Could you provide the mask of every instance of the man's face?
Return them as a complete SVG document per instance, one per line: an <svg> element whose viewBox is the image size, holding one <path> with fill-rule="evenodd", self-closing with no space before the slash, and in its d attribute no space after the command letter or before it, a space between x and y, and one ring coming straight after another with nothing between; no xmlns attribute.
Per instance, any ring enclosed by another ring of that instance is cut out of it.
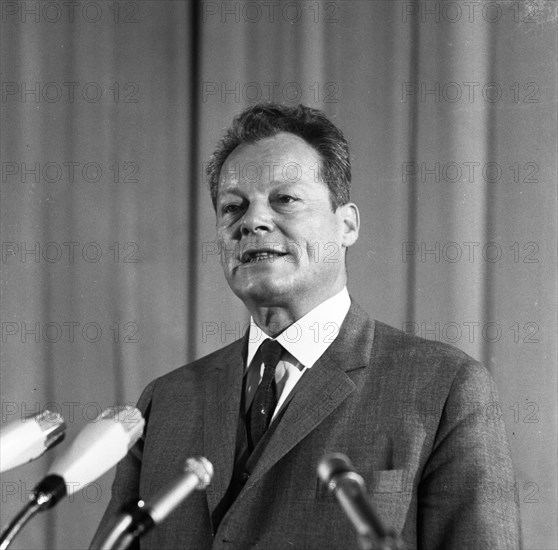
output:
<svg viewBox="0 0 558 550"><path fill-rule="evenodd" d="M289 133L281 133L252 144L241 145L230 154L222 168L217 199L217 234L225 277L234 293L249 307L285 307L303 314L343 288L346 282L344 259L346 247L352 245L358 235L358 212L353 204L341 206L333 213L328 188L320 179L318 170L320 158L316 150L299 137Z"/></svg>

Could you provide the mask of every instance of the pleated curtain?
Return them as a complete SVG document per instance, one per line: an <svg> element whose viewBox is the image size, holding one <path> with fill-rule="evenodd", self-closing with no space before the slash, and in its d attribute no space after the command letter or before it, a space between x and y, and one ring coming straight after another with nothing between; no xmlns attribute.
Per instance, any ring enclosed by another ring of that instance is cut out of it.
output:
<svg viewBox="0 0 558 550"><path fill-rule="evenodd" d="M483 414L504 416L516 466L526 548L552 548L556 543L556 148L556 5L552 2L291 1L287 2L146 0L121 2L2 2L1 27L2 366L1 371L2 426L50 406L65 415L69 441L107 406L135 402L147 382L243 336L249 318L246 309L227 287L216 252L214 215L203 169L221 134L236 113L259 100L322 108L344 132L350 143L353 168L352 200L360 206L362 225L360 239L348 254L349 292L372 317L424 337L452 343L485 363L499 384L500 402L482 405ZM36 519L17 538L12 548L86 548L110 496L113 470L76 495ZM65 443L39 460L1 475L1 525L12 518Z"/></svg>

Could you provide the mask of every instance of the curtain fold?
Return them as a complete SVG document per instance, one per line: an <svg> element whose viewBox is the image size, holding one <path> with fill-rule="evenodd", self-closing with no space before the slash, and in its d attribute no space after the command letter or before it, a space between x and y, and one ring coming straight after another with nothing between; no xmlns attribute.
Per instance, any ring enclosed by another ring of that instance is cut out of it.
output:
<svg viewBox="0 0 558 550"><path fill-rule="evenodd" d="M69 441L106 406L136 401L147 382L242 337L250 317L225 283L215 242L215 222L203 168L234 114L259 100L324 109L349 139L353 168L352 198L362 210L361 237L348 255L349 293L375 318L421 336L452 343L485 363L501 389L497 411L506 421L518 475L517 496L521 504L526 548L556 546L556 328L556 11L553 3L502 3L315 0L288 2L146 0L135 2L87 2L72 8L61 2L4 2L1 15L1 65L2 365L1 374L2 425L49 406L66 416ZM15 541L13 548L86 548L109 498L112 471L85 490L32 522ZM35 462L3 474L0 521L4 526L22 505L26 495L65 445Z"/></svg>

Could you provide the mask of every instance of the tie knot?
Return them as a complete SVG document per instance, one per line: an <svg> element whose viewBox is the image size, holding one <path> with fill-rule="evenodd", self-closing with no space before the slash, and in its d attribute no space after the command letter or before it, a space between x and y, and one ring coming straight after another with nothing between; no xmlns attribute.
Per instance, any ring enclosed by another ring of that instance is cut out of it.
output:
<svg viewBox="0 0 558 550"><path fill-rule="evenodd" d="M266 339L261 345L260 350L261 348L262 358L265 366L275 368L279 361L281 355L283 351L283 347L276 340Z"/></svg>

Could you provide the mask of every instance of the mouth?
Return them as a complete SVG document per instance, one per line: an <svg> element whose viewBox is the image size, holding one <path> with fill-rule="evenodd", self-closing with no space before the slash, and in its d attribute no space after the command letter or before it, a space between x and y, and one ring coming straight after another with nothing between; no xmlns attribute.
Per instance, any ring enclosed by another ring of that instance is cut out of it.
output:
<svg viewBox="0 0 558 550"><path fill-rule="evenodd" d="M246 251L242 254L240 258L240 262L242 265L259 263L260 262L272 262L288 254L277 250L267 249L254 249Z"/></svg>

